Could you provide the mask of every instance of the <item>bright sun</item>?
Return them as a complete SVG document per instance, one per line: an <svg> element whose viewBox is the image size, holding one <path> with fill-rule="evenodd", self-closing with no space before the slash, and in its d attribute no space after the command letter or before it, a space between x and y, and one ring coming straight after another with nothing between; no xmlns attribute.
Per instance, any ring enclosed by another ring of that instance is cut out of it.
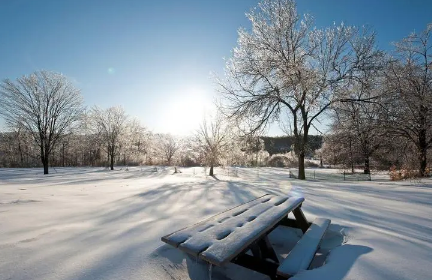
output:
<svg viewBox="0 0 432 280"><path fill-rule="evenodd" d="M187 135L194 132L199 126L203 119L204 115L208 110L212 110L213 106L206 92L199 88L191 87L174 97L169 101L164 119L164 131L168 133L180 135Z"/></svg>

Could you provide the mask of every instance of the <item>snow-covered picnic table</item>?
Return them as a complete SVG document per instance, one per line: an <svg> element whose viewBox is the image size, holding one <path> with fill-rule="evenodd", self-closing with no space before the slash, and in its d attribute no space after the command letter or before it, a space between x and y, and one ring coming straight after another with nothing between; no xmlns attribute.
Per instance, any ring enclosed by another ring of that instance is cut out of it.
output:
<svg viewBox="0 0 432 280"><path fill-rule="evenodd" d="M306 219L301 209L304 198L300 197L272 195L268 194L227 210L205 220L162 237L162 241L179 249L186 253L213 265L221 266L229 262L234 263L270 276L273 279L281 276L286 279L302 269L307 269L319 245L321 238L331 221L324 219L317 219L318 224L313 227ZM310 229L313 242L314 246L305 246L309 248L296 249L300 252L291 255L292 260L280 266L278 258L267 237L270 232L279 225L291 226L299 228L305 233ZM294 214L295 220L287 218L290 212ZM288 267L287 273L280 269L284 267ZM305 252L307 252L306 259L311 258L305 262ZM245 254L250 250L253 255Z"/></svg>

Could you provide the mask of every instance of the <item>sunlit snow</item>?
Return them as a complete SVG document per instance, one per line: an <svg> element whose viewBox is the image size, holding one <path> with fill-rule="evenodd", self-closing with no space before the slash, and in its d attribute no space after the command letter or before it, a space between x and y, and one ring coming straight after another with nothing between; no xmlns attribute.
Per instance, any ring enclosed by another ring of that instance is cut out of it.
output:
<svg viewBox="0 0 432 280"><path fill-rule="evenodd" d="M158 173L151 167L118 168L113 171L97 168L57 168L44 177L40 169L0 169L0 279L209 279L209 268L196 260L188 258L178 250L160 241L163 236L228 208L251 200L265 193L277 194L294 192L305 196L303 207L306 216L310 221L317 217L330 218L332 222L313 265L314 269L302 272L290 279L430 279L432 251L432 181L427 179L418 182L390 182L385 174L373 176L372 182L356 182L308 180L304 182L289 178L287 169L266 168L256 169L238 168L238 172L230 172L226 169L216 168L216 178L205 176L203 168L184 168L181 174L173 174L173 168L158 168ZM281 259L285 256L302 234L296 230L278 228L269 237ZM212 279L268 279L262 275L232 265L221 268L212 267ZM335 173L339 170L329 169L324 172ZM238 174L234 178L227 174Z"/></svg>

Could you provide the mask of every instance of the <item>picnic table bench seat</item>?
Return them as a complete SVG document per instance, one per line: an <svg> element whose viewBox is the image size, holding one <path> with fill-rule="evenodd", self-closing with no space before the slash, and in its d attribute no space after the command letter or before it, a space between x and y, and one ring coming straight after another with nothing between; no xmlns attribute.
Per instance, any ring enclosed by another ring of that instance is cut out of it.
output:
<svg viewBox="0 0 432 280"><path fill-rule="evenodd" d="M331 221L328 219L320 218L316 218L304 235L302 237L296 244L279 267L278 266L277 275L282 277L286 279L294 275L303 270L307 270L309 267L319 247L321 241L326 231L329 226Z"/></svg>
<svg viewBox="0 0 432 280"><path fill-rule="evenodd" d="M304 200L304 198L298 197L287 197L271 195L266 195L242 205L228 210L187 228L182 229L166 236L162 237L163 241L183 251L206 261L212 264L220 266L230 261L251 244L257 237L266 233L275 226L278 220L287 215L289 211L299 206ZM269 224L268 221L276 221Z"/></svg>

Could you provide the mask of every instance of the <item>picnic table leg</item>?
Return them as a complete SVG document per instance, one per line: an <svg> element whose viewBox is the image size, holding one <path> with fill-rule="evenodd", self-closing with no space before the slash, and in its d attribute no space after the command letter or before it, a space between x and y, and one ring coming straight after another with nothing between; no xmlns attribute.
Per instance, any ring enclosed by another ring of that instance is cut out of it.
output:
<svg viewBox="0 0 432 280"><path fill-rule="evenodd" d="M257 245L259 244L253 244L255 245L251 246L250 250L251 250L253 256L257 258L262 259L262 254L259 246Z"/></svg>
<svg viewBox="0 0 432 280"><path fill-rule="evenodd" d="M275 252L268 238L268 236L266 236L258 242L258 245L261 251L263 260L264 259L270 259L276 263L277 264L279 264L279 261Z"/></svg>
<svg viewBox="0 0 432 280"><path fill-rule="evenodd" d="M301 209L301 205L294 209L293 212L294 216L299 227L302 231L304 233L306 232L309 227L309 224L304 214Z"/></svg>
<svg viewBox="0 0 432 280"><path fill-rule="evenodd" d="M211 274L211 270L209 270L209 268L210 264L200 259L192 257L188 254L184 254L185 256L188 275L191 280L212 279L210 278Z"/></svg>
<svg viewBox="0 0 432 280"><path fill-rule="evenodd" d="M273 261L274 263L279 264L279 261L275 252L268 238L268 236L266 236L260 240L254 245L251 248L252 253L254 257L264 260L269 259Z"/></svg>

